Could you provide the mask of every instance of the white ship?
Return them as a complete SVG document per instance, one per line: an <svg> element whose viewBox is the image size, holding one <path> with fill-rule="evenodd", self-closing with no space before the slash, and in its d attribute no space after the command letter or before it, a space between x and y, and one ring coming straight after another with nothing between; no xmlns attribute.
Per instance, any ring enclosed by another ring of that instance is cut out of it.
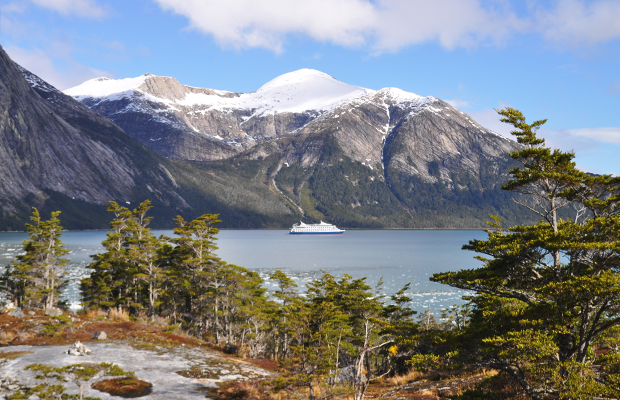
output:
<svg viewBox="0 0 620 400"><path fill-rule="evenodd" d="M325 223L322 221L318 224L306 224L301 221L299 222L301 223L293 225L290 234L342 234L346 230L342 230L331 224Z"/></svg>

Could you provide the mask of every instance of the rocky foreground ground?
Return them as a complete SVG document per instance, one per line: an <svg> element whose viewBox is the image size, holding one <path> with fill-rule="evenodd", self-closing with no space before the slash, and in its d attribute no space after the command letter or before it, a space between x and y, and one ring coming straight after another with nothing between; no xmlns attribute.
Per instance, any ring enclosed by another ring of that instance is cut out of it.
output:
<svg viewBox="0 0 620 400"><path fill-rule="evenodd" d="M116 364L124 370L134 372L137 378L152 384L152 389L145 399L182 399L205 398L206 390L217 388L220 383L232 380L260 379L268 376L272 373L237 357L225 355L216 347L189 336L176 334L154 324L114 320L104 316L66 315L51 317L38 312L24 312L24 318L13 317L7 314L0 314L0 340L3 346L0 350L0 398L5 398L23 387L31 387L41 382L35 379L35 373L24 368L30 364L39 364L60 367L78 363L99 364L103 362ZM85 355L72 355L67 352L78 341L85 343L90 352ZM119 398L91 388L89 383L84 392L85 396L105 398ZM66 393L79 393L79 387L69 381L66 385ZM95 339L98 332L106 332L104 341Z"/></svg>
<svg viewBox="0 0 620 400"><path fill-rule="evenodd" d="M21 388L36 386L35 372L23 369L30 364L42 364L58 367L79 363L96 365L102 362L117 364L122 370L134 372L137 379L151 385L140 397L146 399L191 399L208 398L224 400L241 399L256 400L273 399L286 400L300 397L285 390L275 394L273 379L281 374L276 362L266 359L244 359L240 356L225 354L224 349L176 330L165 321L129 320L124 315L106 315L102 313L47 315L39 311L24 311L24 316L15 317L5 313L0 315L0 399L9 398ZM407 375L383 379L370 385L367 398L396 399L431 399L446 398L477 387L485 381L496 380L495 384L504 385L494 371L465 371L461 373L444 374L411 372ZM84 395L103 399L129 397L112 395L90 387L100 378L94 379L84 386ZM79 341L91 351L86 355L71 355L66 353ZM74 382L65 382L66 394L78 394L80 389ZM39 399L31 396L30 400Z"/></svg>

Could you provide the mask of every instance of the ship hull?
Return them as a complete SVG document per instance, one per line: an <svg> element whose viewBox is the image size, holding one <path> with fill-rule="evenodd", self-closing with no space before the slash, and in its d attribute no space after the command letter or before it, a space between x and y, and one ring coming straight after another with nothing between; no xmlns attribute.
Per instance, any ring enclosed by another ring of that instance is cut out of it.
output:
<svg viewBox="0 0 620 400"><path fill-rule="evenodd" d="M290 232L291 235L339 235L344 233L344 231L340 231L342 232Z"/></svg>

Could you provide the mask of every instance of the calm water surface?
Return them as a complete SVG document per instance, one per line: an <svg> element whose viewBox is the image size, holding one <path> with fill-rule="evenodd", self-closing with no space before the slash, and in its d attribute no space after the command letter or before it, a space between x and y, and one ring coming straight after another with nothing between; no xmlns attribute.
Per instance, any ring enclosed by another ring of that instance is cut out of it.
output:
<svg viewBox="0 0 620 400"><path fill-rule="evenodd" d="M396 292L408 282L412 283L409 293L413 298L412 307L420 311L429 308L435 310L461 302L461 298L466 292L428 281L429 277L435 272L474 268L481 264L473 258L474 253L461 250L461 246L472 239L482 239L487 236L484 232L476 230L358 230L348 231L342 235L289 235L287 230L222 230L219 234L217 255L227 262L257 271L266 282L266 287L271 291L278 287L267 278L275 269L281 269L296 280L301 289L305 283L319 276L322 270L336 276L348 274L356 278L368 276L368 282L374 286L380 278L384 278L383 291L388 294ZM100 243L106 236L106 231L88 231L84 232L64 232L62 238L66 246L70 251L68 269L70 282L64 297L72 303L79 303L78 281L88 274L86 267L90 262L90 255L104 251ZM28 235L24 233L0 233L0 271L21 252L21 243ZM156 235L173 235L173 231L155 231Z"/></svg>

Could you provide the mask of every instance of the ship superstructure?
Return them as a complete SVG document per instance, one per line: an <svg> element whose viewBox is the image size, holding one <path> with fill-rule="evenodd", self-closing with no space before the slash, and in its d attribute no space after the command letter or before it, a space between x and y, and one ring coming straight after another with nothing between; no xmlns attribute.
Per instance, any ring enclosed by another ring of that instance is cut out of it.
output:
<svg viewBox="0 0 620 400"><path fill-rule="evenodd" d="M293 225L290 234L341 234L345 232L345 230L338 229L335 225L326 223L322 221L318 224L306 224L301 221L299 222L301 223Z"/></svg>

